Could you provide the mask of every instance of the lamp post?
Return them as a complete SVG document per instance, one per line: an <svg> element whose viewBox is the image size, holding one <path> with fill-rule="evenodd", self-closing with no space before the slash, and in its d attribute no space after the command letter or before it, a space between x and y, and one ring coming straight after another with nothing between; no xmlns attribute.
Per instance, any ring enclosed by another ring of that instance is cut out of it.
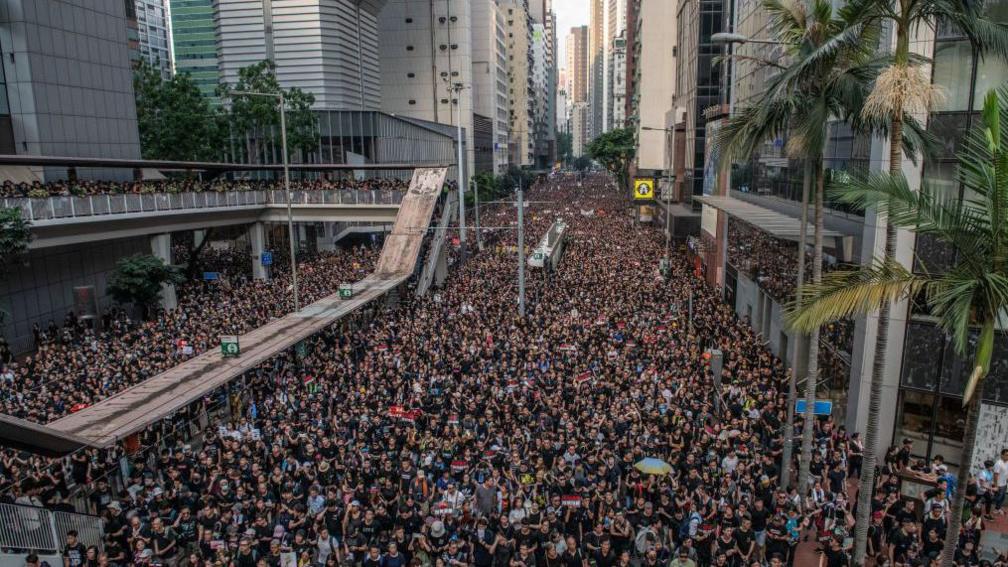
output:
<svg viewBox="0 0 1008 567"><path fill-rule="evenodd" d="M469 88L461 83L453 83L448 89L454 96L456 103L457 122L456 126L457 132L457 160L459 208L459 219L460 241L461 252L463 262L466 258L466 238L465 215L464 190L468 181L465 169L462 130L462 123L461 94L464 89Z"/></svg>
<svg viewBox="0 0 1008 567"><path fill-rule="evenodd" d="M284 182L287 205L287 215L291 262L292 287L295 312L300 311L299 293L296 260L296 252L294 242L295 237L292 213L292 196L289 181L289 170L285 113L285 100L283 92L273 93L246 91L232 91L230 95L249 96L257 96L273 98L278 100L280 116L280 120Z"/></svg>
<svg viewBox="0 0 1008 567"><path fill-rule="evenodd" d="M523 319L525 315L525 262L526 260L524 252L524 200L520 176L518 179L518 186L516 194L517 198L517 216L518 232L517 236L518 242L518 273L519 295L519 314Z"/></svg>

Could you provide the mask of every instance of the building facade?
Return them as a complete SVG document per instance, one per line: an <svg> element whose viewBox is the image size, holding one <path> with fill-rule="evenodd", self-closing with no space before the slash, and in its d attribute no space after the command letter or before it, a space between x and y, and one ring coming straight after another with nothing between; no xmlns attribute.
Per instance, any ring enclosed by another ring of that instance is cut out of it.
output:
<svg viewBox="0 0 1008 567"><path fill-rule="evenodd" d="M174 72L180 74L188 74L204 96L213 98L220 79L217 55L217 41L213 0L171 0L171 31L173 66Z"/></svg>
<svg viewBox="0 0 1008 567"><path fill-rule="evenodd" d="M591 115L587 102L576 102L571 105L570 125L572 140L572 153L575 158L584 156L586 152L586 147L590 140L590 125Z"/></svg>
<svg viewBox="0 0 1008 567"><path fill-rule="evenodd" d="M167 13L165 0L135 0L135 8L138 36L138 46L140 58L159 71L165 79L170 78L172 71L170 38Z"/></svg>
<svg viewBox="0 0 1008 567"><path fill-rule="evenodd" d="M466 132L465 141L467 174L475 171L473 135L473 33L472 4L467 0L389 0L379 16L379 27L382 39L381 46L382 108L388 112L443 124L457 125L459 121ZM484 25L481 30L490 32Z"/></svg>
<svg viewBox="0 0 1008 567"><path fill-rule="evenodd" d="M296 87L315 96L315 109L335 109L376 110L382 107L381 77L379 73L378 14L384 5L384 0L365 0L358 2L347 0L214 0L214 19L217 32L217 50L220 79L233 86L237 81L240 69L267 60L275 62L277 79L284 88Z"/></svg>
<svg viewBox="0 0 1008 567"><path fill-rule="evenodd" d="M509 111L509 163L515 166L531 166L534 160L533 133L534 105L535 95L531 87L532 57L532 27L527 0L500 0L500 10L504 17L507 34Z"/></svg>
<svg viewBox="0 0 1008 567"><path fill-rule="evenodd" d="M638 170L656 174L665 170L669 151L668 139L664 131L667 112L674 107L677 65L676 56L677 44L669 39L667 31L675 27L677 15L674 4L661 0L641 0L636 35L638 39L639 67L643 70L635 84L637 89L634 94L633 119L628 121L635 129L639 148L636 165Z"/></svg>
<svg viewBox="0 0 1008 567"><path fill-rule="evenodd" d="M588 35L588 51L587 55L588 71L588 103L591 114L589 140L604 132L605 108L605 89L604 91L606 36L606 0L588 0L590 4Z"/></svg>
<svg viewBox="0 0 1008 567"><path fill-rule="evenodd" d="M611 50L610 93L608 106L609 122L613 129L624 128L626 121L626 100L627 92L626 69L626 47L625 32L613 38Z"/></svg>
<svg viewBox="0 0 1008 567"><path fill-rule="evenodd" d="M473 30L472 35L473 39L472 56L473 97L474 113L491 118L493 130L492 138L493 164L493 171L501 175L508 169L508 110L507 39L504 20L495 0L477 0L472 3Z"/></svg>
<svg viewBox="0 0 1008 567"><path fill-rule="evenodd" d="M726 19L732 8L731 0L677 0L675 22L677 53L675 72L675 83L676 107L684 108L686 124L685 157L685 184L687 195L703 194L707 149L705 112L708 108L728 103L728 89L726 78L726 66L714 60L724 54L724 46L711 41L711 36L724 30ZM641 0L640 8L642 15L647 9L647 5L657 0ZM642 60L638 64L647 70L642 54ZM644 15L645 28L649 19ZM642 81L646 74L640 74Z"/></svg>
<svg viewBox="0 0 1008 567"><path fill-rule="evenodd" d="M126 4L121 0L66 0L59 5L59 10L36 10L30 0L13 0L0 4L0 48L3 52L3 99L0 103L0 149L19 154L113 158L140 158L140 150L128 39ZM64 171L45 171L46 177L67 175ZM116 177L114 172L93 172L97 175ZM87 177L91 172L81 171L79 176Z"/></svg>
<svg viewBox="0 0 1008 567"><path fill-rule="evenodd" d="M571 103L588 102L588 87L589 81L588 58L588 26L571 27L565 40L566 54L566 90Z"/></svg>

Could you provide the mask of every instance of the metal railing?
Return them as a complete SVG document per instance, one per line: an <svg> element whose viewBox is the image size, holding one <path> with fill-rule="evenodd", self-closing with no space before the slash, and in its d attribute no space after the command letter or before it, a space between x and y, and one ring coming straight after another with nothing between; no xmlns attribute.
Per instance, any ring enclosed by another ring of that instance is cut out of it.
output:
<svg viewBox="0 0 1008 567"><path fill-rule="evenodd" d="M219 192L213 191L178 193L152 193L79 196L56 196L41 198L2 198L2 208L21 208L24 218L33 222L73 218L83 218L106 215L171 212L214 208L247 207L286 204L286 191L256 190ZM292 192L292 205L392 205L401 203L404 191L388 190L302 190Z"/></svg>
<svg viewBox="0 0 1008 567"><path fill-rule="evenodd" d="M86 546L94 545L101 549L103 545L104 528L103 521L100 517L74 513L50 511L44 508L14 504L0 504L0 549L21 552L29 551L58 553L62 551L67 533L71 530L77 531L79 541Z"/></svg>
<svg viewBox="0 0 1008 567"><path fill-rule="evenodd" d="M415 295L421 297L426 294L433 282L437 268L438 259L444 247L448 230L455 216L458 201L457 192L451 190L445 199L441 220L435 231L430 244L426 260L418 258L418 261L424 261L424 267L417 284Z"/></svg>

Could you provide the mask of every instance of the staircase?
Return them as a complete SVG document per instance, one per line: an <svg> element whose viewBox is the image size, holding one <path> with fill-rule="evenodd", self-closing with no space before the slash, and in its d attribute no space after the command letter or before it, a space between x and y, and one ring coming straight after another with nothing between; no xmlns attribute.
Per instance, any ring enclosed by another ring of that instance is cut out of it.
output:
<svg viewBox="0 0 1008 567"><path fill-rule="evenodd" d="M447 233L457 214L458 198L458 191L450 191L446 197L442 211L441 219L433 234L421 274L416 287L416 296L421 297L426 294L434 281L439 258L444 251Z"/></svg>

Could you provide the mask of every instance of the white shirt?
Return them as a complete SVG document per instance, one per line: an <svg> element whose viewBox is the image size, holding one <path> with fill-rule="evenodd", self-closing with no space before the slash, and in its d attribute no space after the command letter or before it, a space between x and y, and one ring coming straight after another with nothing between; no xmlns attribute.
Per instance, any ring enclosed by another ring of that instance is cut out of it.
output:
<svg viewBox="0 0 1008 567"><path fill-rule="evenodd" d="M1008 486L1008 461L1005 461L999 458L995 463L994 468L994 472L997 477L997 487L1000 488Z"/></svg>

